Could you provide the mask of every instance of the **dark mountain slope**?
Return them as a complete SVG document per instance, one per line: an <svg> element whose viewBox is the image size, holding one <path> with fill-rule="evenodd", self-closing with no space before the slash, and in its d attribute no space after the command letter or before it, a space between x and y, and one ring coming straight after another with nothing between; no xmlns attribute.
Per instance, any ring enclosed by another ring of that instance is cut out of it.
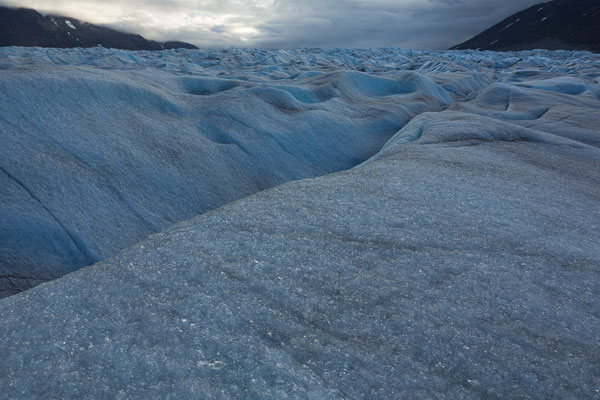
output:
<svg viewBox="0 0 600 400"><path fill-rule="evenodd" d="M600 0L555 0L550 2L538 4L511 16L469 40L451 48L451 50L474 49L503 51L514 50L527 50L539 48L553 50L558 49L600 51Z"/></svg>
<svg viewBox="0 0 600 400"><path fill-rule="evenodd" d="M197 48L190 44L182 42L159 42L147 40L139 35L126 33L80 21L76 19L56 16L45 16L34 10L21 8L15 9L0 7L0 46L30 46L64 48L83 47L94 47L100 45L104 47L131 50L157 50L175 48Z"/></svg>

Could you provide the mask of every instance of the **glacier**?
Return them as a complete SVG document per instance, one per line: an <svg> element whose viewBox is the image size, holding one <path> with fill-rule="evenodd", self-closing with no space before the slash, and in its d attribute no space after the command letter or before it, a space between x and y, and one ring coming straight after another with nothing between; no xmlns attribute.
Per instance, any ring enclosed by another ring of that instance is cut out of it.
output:
<svg viewBox="0 0 600 400"><path fill-rule="evenodd" d="M3 145L0 151L0 177L4 189L0 201L0 296L4 297L104 259L164 228L248 195L291 180L314 177L350 168L374 155L394 133L419 112L444 109L450 102L449 94L429 78L409 70L386 76L374 76L356 71L309 71L292 79L276 80L259 72L242 74L244 62L224 79L231 67L206 66L211 75L195 70L174 71L162 66L175 64L174 60L160 63L163 53L92 50L44 50L32 51L14 48L2 50L0 79ZM179 65L203 65L193 53L182 53ZM154 63L145 68L146 56ZM179 52L166 52L176 58Z"/></svg>
<svg viewBox="0 0 600 400"><path fill-rule="evenodd" d="M457 51L438 52L393 49L183 50L132 52L107 49L40 49L0 48L1 112L0 275L6 297L1 300L0 397L21 398L316 398L598 398L600 366L600 56L585 52L535 51L512 53Z"/></svg>

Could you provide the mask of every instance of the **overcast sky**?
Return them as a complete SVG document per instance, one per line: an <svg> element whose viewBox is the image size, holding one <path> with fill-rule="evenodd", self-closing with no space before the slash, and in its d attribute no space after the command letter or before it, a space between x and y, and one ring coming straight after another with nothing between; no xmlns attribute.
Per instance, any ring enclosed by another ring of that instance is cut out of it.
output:
<svg viewBox="0 0 600 400"><path fill-rule="evenodd" d="M543 0L125 0L0 0L2 5L34 8L41 12L63 15L136 33L155 40L181 40L203 47L256 47L279 48L302 47L366 47L393 46L405 48L423 48L444 49L465 40L514 13Z"/></svg>

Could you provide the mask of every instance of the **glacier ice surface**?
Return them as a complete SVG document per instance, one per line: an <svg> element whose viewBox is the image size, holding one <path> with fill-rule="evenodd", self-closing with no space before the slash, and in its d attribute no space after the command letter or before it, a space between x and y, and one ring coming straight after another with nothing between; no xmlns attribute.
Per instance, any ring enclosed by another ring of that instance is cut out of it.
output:
<svg viewBox="0 0 600 400"><path fill-rule="evenodd" d="M2 100L1 196L0 247L34 277L56 276L98 259L103 261L0 301L0 387L7 398L426 398L597 398L600 388L600 244L599 57L590 53L537 51L516 53L333 49L131 52L102 49L57 50L8 48L0 50Z"/></svg>

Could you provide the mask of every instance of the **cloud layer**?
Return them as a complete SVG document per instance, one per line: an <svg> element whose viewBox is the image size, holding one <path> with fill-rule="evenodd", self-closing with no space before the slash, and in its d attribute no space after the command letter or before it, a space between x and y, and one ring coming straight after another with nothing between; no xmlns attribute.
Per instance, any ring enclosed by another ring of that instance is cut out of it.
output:
<svg viewBox="0 0 600 400"><path fill-rule="evenodd" d="M136 33L155 40L183 40L202 47L255 47L278 48L305 47L364 47L395 46L405 48L423 48L444 49L461 42L515 12L539 2L539 0L290 0L54 0L0 0L1 5L34 8L41 12L59 14Z"/></svg>

